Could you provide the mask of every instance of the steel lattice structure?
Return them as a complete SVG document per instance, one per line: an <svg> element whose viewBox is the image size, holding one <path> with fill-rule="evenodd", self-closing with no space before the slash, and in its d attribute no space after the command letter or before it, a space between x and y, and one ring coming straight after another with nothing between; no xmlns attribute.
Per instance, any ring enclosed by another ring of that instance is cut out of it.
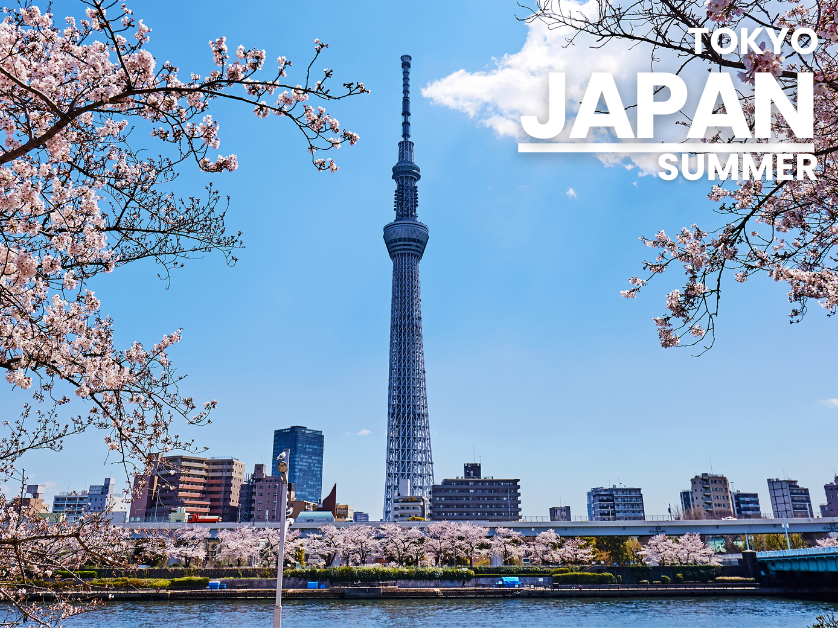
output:
<svg viewBox="0 0 838 628"><path fill-rule="evenodd" d="M419 167L413 162L413 144L410 140L409 76L411 56L401 56L403 74L402 127L403 138L399 145L399 161L393 168L393 178L397 185L394 204L397 219L384 227L384 239L393 264L393 270L388 403L388 424L384 520L392 520L394 499L397 495L399 479L410 479L412 496L430 498L433 481L433 467L430 438L424 362L419 267L428 239L428 228L417 220Z"/></svg>

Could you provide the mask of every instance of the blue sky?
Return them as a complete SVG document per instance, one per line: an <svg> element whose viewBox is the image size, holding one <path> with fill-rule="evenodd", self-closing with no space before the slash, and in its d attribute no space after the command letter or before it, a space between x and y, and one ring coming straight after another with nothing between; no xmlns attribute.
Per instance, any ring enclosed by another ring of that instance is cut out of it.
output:
<svg viewBox="0 0 838 628"><path fill-rule="evenodd" d="M262 3L258 11L231 11L229 3L183 0L176 3L133 3L136 14L152 27L150 51L186 71L206 73L212 68L207 40L226 34L229 44L266 47L269 60L285 54L300 72L317 37L331 45L322 61L341 80L362 80L373 92L329 108L344 126L361 134L359 145L338 151L339 173L316 173L290 127L231 107L218 108L223 153L237 153L240 167L234 174L208 175L187 169L177 186L181 194L199 191L211 179L231 200L228 227L243 231L247 247L233 269L215 255L188 264L165 289L152 263L119 271L96 287L105 311L115 318L120 343L151 342L181 326L184 339L171 354L196 400L219 399L212 425L190 433L215 456L235 455L248 465L270 461L272 430L298 424L325 431L324 493L338 482L338 500L380 517L383 499L391 266L382 238L382 227L393 218L390 169L396 160L400 128L400 55L413 55L413 138L421 171L419 216L431 233L421 268L425 353L436 481L462 474L462 463L480 457L485 475L521 478L524 515L543 515L560 502L583 516L588 488L620 482L643 488L647 514L664 514L693 475L712 470L727 474L736 489L760 492L763 511L770 511L765 478L787 475L811 489L816 509L835 466L831 434L838 409L822 402L838 396L834 374L834 326L815 305L803 325L788 325L785 287L764 278L726 288L715 349L698 359L689 349L661 350L651 318L663 311L663 294L681 285L677 272L660 279L633 302L619 296L648 253L637 237L689 225L717 225L706 182L664 181L621 166L607 167L591 155L518 155L515 140L474 115L422 98L419 89L459 71L492 73L497 58L521 51L529 33L516 2L414 3L339 3L313 11L311 5ZM24 461L27 472L52 491L83 488L119 471L106 465L100 433L69 440L65 453L34 453ZM15 416L24 396L3 393L3 411Z"/></svg>

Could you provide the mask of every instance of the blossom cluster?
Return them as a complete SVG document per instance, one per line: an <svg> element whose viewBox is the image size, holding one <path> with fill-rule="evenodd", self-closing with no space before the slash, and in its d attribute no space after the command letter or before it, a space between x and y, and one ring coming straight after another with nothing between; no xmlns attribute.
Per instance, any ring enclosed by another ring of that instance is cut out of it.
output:
<svg viewBox="0 0 838 628"><path fill-rule="evenodd" d="M706 16L712 21L720 24L724 24L729 22L733 19L740 16L744 13L744 9L738 4L737 0L708 0L704 3L707 10Z"/></svg>

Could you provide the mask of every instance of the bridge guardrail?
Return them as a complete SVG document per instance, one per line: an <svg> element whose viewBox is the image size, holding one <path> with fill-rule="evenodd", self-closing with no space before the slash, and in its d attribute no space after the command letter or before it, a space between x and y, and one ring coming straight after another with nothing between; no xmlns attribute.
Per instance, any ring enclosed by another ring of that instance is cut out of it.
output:
<svg viewBox="0 0 838 628"><path fill-rule="evenodd" d="M775 550L771 551L757 552L756 556L758 560L776 558L787 558L801 556L821 556L827 554L838 554L838 547L813 547L811 548L785 550Z"/></svg>

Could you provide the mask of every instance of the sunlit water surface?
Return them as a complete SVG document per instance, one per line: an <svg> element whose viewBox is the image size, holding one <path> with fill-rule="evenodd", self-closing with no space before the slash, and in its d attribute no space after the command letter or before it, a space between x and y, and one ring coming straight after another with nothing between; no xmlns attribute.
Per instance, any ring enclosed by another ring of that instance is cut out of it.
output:
<svg viewBox="0 0 838 628"><path fill-rule="evenodd" d="M356 600L287 601L283 609L283 628L370 628L385 627L506 628L529 627L562 628L804 628L813 624L816 616L827 611L838 612L838 604L766 598L700 598L696 599L577 600L557 599ZM159 628L164 625L179 628L267 628L271 626L273 604L268 600L149 602L111 602L105 608L65 621L66 628Z"/></svg>

